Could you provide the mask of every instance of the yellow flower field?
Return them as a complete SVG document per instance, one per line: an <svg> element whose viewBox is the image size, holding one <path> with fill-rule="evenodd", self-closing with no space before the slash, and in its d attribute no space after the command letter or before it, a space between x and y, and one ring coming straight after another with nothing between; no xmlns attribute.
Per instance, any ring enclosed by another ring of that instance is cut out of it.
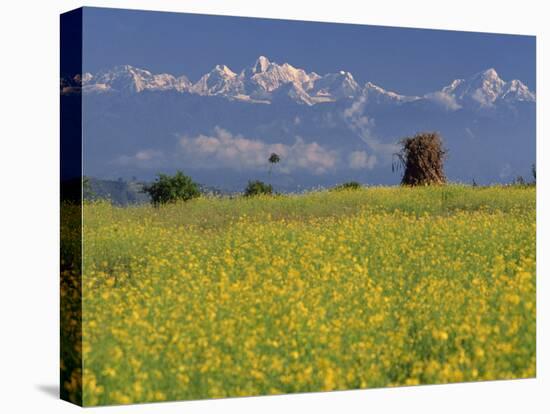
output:
<svg viewBox="0 0 550 414"><path fill-rule="evenodd" d="M269 394L532 377L536 371L536 328L535 188L516 187L474 188L451 186L434 188L371 188L357 191L323 192L272 197L223 199L205 198L158 208L147 206L120 208L102 202L84 205L82 299L83 403L89 405ZM67 390L78 385L66 382Z"/></svg>

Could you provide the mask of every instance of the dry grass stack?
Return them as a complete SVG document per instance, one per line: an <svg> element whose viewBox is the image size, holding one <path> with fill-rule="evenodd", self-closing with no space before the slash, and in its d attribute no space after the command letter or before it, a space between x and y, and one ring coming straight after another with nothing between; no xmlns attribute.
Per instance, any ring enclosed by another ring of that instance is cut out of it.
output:
<svg viewBox="0 0 550 414"><path fill-rule="evenodd" d="M419 133L412 137L408 137L401 140L402 149L397 155L404 169L404 173L401 184L414 186L421 185L438 185L446 183L446 178L444 172L444 163L447 153L443 146L442 140L440 136L437 132L426 132Z"/></svg>

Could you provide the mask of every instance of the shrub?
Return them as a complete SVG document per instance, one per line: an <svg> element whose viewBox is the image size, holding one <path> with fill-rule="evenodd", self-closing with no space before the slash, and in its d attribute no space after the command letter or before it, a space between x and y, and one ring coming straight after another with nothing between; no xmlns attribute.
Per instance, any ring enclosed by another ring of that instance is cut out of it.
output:
<svg viewBox="0 0 550 414"><path fill-rule="evenodd" d="M419 133L412 137L407 137L400 141L402 148L396 155L404 169L404 174L402 178L401 184L414 186L419 185L444 184L446 180L443 167L444 161L447 155L447 151L443 147L442 140L439 134L435 132L426 132L424 133Z"/></svg>
<svg viewBox="0 0 550 414"><path fill-rule="evenodd" d="M143 192L149 194L154 205L169 203L179 201L177 200L187 201L193 198L200 196L200 192L198 184L193 182L191 178L185 175L181 171L177 171L175 175L171 176L164 174L158 174L157 178L154 183L143 188Z"/></svg>
<svg viewBox="0 0 550 414"><path fill-rule="evenodd" d="M273 192L272 186L256 179L255 181L249 181L244 191L244 195L248 197L253 196L265 194L270 196Z"/></svg>
<svg viewBox="0 0 550 414"><path fill-rule="evenodd" d="M512 181L512 185L517 186L525 186L528 184L522 176L518 176Z"/></svg>
<svg viewBox="0 0 550 414"><path fill-rule="evenodd" d="M333 188L332 190L338 191L345 190L357 190L363 187L362 186L359 182L354 181L350 181L338 185Z"/></svg>

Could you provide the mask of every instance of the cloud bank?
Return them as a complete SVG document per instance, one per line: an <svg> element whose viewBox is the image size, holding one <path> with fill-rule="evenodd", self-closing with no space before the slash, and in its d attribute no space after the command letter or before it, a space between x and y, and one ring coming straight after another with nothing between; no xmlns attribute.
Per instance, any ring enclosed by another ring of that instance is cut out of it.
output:
<svg viewBox="0 0 550 414"><path fill-rule="evenodd" d="M348 159L349 167L354 170L367 169L373 169L377 162L377 158L373 155L369 155L364 151L354 151L349 154Z"/></svg>
<svg viewBox="0 0 550 414"><path fill-rule="evenodd" d="M191 166L199 168L216 168L223 167L241 170L262 170L268 167L267 159L271 153L276 153L282 158L278 168L281 172L290 173L300 169L309 171L315 174L324 174L335 169L339 160L339 152L324 147L315 142L306 143L302 138L296 137L295 142L291 145L279 143L269 144L257 139L250 139L238 134L234 134L220 127L215 127L212 135L199 135L195 137L181 137L179 143L182 156Z"/></svg>
<svg viewBox="0 0 550 414"><path fill-rule="evenodd" d="M118 166L144 169L163 170L169 168L186 168L206 170L213 170L222 168L237 171L267 171L269 167L268 159L271 153L279 154L281 160L275 167L279 173L289 174L302 172L317 175L333 173L339 170L349 170L372 169L378 164L378 158L374 152L362 150L346 151L326 147L316 142L306 142L302 137L296 136L293 144L277 143L268 143L258 139L246 137L240 134L235 134L221 127L215 127L211 134L201 134L194 136L179 136L174 150L169 152L152 149L143 149L133 154L120 156L112 162ZM371 143L376 147L377 142Z"/></svg>
<svg viewBox="0 0 550 414"><path fill-rule="evenodd" d="M372 130L375 125L375 121L365 113L365 107L367 103L367 98L363 96L355 101L354 101L352 105L343 111L343 117L346 122L352 131L354 131L367 146L371 152L379 156L385 161L391 160L392 155L400 149L396 144L390 143L383 143L374 135ZM373 168L378 161L379 160L375 157L370 160L369 168Z"/></svg>
<svg viewBox="0 0 550 414"><path fill-rule="evenodd" d="M458 104L454 96L444 92L439 91L431 93L425 95L426 98L440 105L448 110L453 111L460 109L462 106Z"/></svg>

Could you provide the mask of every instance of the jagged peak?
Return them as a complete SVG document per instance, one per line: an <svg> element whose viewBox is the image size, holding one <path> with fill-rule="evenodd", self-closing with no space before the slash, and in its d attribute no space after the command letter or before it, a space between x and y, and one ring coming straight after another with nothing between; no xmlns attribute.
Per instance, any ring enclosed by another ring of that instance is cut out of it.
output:
<svg viewBox="0 0 550 414"><path fill-rule="evenodd" d="M93 75L89 72L84 72L82 75L78 74L76 74L73 78L74 81L78 83L84 84L92 80L93 79Z"/></svg>
<svg viewBox="0 0 550 414"><path fill-rule="evenodd" d="M337 73L340 75L351 80L355 80L354 79L353 75L349 72L347 71L341 70Z"/></svg>
<svg viewBox="0 0 550 414"><path fill-rule="evenodd" d="M442 88L441 91L433 94L427 94L434 96L441 93L448 96L447 101L450 99L454 102L467 100L481 107L489 108L494 106L496 102L503 100L510 102L514 101L535 102L535 96L526 85L516 79L507 82L500 77L497 71L493 66L477 73L466 79L456 79L450 84ZM442 99L439 95L437 99Z"/></svg>
<svg viewBox="0 0 550 414"><path fill-rule="evenodd" d="M270 61L265 55L260 55L252 66L242 70L239 75L224 64L218 64L194 84L184 75L177 77L167 73L155 74L147 70L127 64L118 65L106 70L102 70L94 74L86 73L67 80L64 84L86 86L85 92L121 91L140 92L144 90L171 90L202 94L220 94L228 97L245 96L251 99L270 99L270 94L284 86L287 91L298 91L302 94L307 94L316 102L328 102L370 93L376 100L402 102L420 99L420 97L402 95L383 88L369 81L363 87L359 86L350 72L343 70L322 75L293 66L287 62L280 64ZM459 102L469 100L482 106L490 106L499 101L505 100L509 103L517 101L535 102L535 94L523 83L517 79L503 81L494 67L490 67L467 78L456 79L439 91L423 95L440 99L446 96L450 99Z"/></svg>
<svg viewBox="0 0 550 414"><path fill-rule="evenodd" d="M131 65L127 64L120 64L122 65L117 65L113 67L110 71L129 71L135 68Z"/></svg>
<svg viewBox="0 0 550 414"><path fill-rule="evenodd" d="M146 73L151 74L151 72L145 69L140 68L127 64L122 64L124 65L119 65L115 66L112 70L106 71L109 72L142 72Z"/></svg>
<svg viewBox="0 0 550 414"><path fill-rule="evenodd" d="M506 84L510 87L515 87L523 89L528 89L528 88L522 81L517 79L514 79L510 81Z"/></svg>
<svg viewBox="0 0 550 414"><path fill-rule="evenodd" d="M491 84L500 85L506 83L500 77L498 73L495 68L492 67L485 70L479 72L470 77L467 81L471 83L482 82Z"/></svg>
<svg viewBox="0 0 550 414"><path fill-rule="evenodd" d="M365 88L368 89L373 89L380 92L385 92L387 91L383 88L369 81L367 83L366 81Z"/></svg>
<svg viewBox="0 0 550 414"><path fill-rule="evenodd" d="M365 84L364 88L364 92L368 95L369 92L373 92L380 97L384 97L384 99L389 99L393 101L404 102L411 102L422 98L418 96L409 96L400 94L393 91L387 90L369 81Z"/></svg>
<svg viewBox="0 0 550 414"><path fill-rule="evenodd" d="M229 67L223 64L219 64L214 67L213 71L232 77L236 77L236 73L232 71Z"/></svg>
<svg viewBox="0 0 550 414"><path fill-rule="evenodd" d="M296 72L301 71L305 73L305 72L303 69L297 68L290 64L286 62L281 65L279 65L279 67L287 71L295 73L293 72ZM276 65L275 63L272 64Z"/></svg>
<svg viewBox="0 0 550 414"><path fill-rule="evenodd" d="M253 67L255 73L261 72L265 72L269 67L271 63L269 59L265 56L264 55L260 55L257 59Z"/></svg>
<svg viewBox="0 0 550 414"><path fill-rule="evenodd" d="M502 99L507 100L511 100L516 99L520 101L535 102L536 98L535 93L531 92L528 87L524 83L517 79L515 79L508 82L504 85L504 90L501 96Z"/></svg>
<svg viewBox="0 0 550 414"><path fill-rule="evenodd" d="M495 79L500 77L499 76L495 68L493 67L491 67L481 72L482 76L486 78L491 78Z"/></svg>

